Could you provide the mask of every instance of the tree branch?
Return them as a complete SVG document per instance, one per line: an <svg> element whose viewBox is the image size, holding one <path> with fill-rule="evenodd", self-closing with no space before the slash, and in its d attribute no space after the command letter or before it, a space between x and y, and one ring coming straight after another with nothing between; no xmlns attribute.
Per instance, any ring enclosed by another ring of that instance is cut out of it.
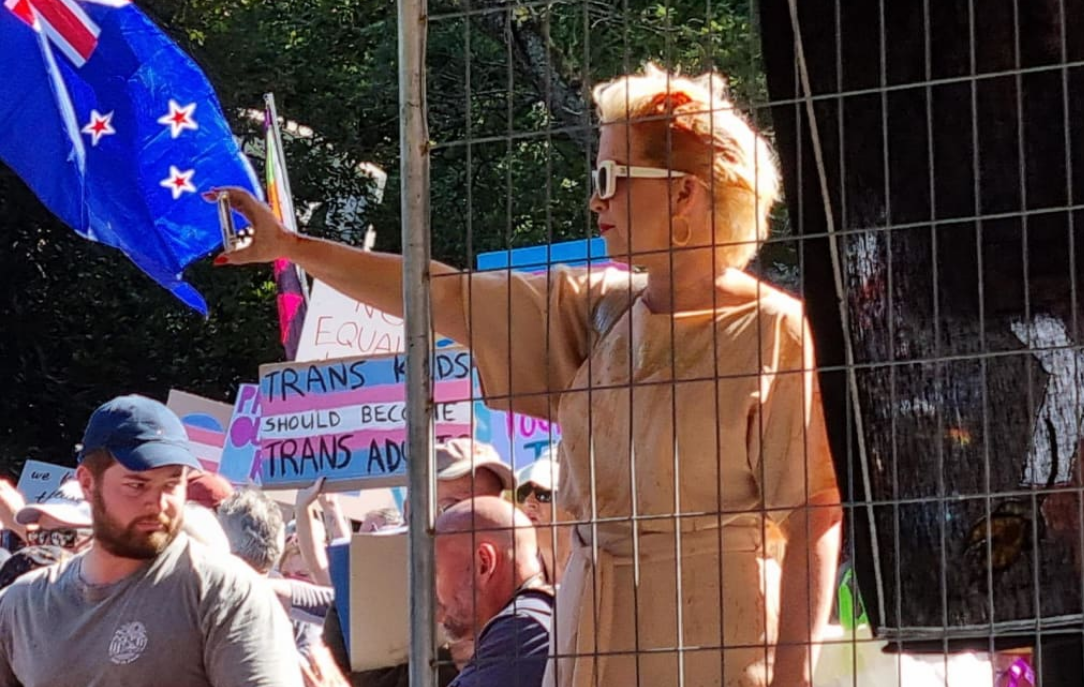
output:
<svg viewBox="0 0 1084 687"><path fill-rule="evenodd" d="M570 74L559 51L555 50L549 40L542 21L532 12L525 9L522 14L514 13L514 7L509 7L506 11L485 13L479 17L479 24L492 39L510 46L516 69L530 82L540 99L546 100L547 107L553 117L562 127L571 128L566 134L586 152L593 141L587 102L583 96L583 83Z"/></svg>

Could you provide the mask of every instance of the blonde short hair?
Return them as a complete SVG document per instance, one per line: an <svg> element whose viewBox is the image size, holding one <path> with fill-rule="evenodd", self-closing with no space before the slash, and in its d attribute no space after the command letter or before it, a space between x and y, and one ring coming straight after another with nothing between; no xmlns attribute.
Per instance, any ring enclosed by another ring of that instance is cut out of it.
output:
<svg viewBox="0 0 1084 687"><path fill-rule="evenodd" d="M715 237L718 252L727 267L745 267L768 236L770 212L779 195L779 175L773 152L766 140L757 133L729 99L726 79L717 72L708 72L695 79L681 76L648 63L641 74L623 76L595 87L593 94L601 124L628 122L640 141L650 164L696 175L709 185L712 193Z"/></svg>

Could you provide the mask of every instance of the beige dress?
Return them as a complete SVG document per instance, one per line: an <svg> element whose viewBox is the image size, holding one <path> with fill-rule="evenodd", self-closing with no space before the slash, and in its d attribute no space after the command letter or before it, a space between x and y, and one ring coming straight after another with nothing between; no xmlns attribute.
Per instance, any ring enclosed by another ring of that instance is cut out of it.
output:
<svg viewBox="0 0 1084 687"><path fill-rule="evenodd" d="M547 685L582 687L688 685L762 686L768 683L778 620L780 541L776 525L813 495L836 488L812 363L812 348L799 301L767 286L749 303L703 312L657 315L631 294L628 275L615 270L593 271L559 268L547 274L478 273L463 281L470 336L488 405L559 420L562 431L560 504L580 522L573 536L573 550L559 593ZM612 303L623 299L612 327L598 325L599 302Z"/></svg>

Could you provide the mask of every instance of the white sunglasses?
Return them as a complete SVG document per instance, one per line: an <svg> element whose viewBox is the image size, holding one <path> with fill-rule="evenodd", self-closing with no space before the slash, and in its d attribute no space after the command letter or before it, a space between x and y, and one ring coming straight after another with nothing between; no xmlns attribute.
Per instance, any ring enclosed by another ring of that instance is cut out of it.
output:
<svg viewBox="0 0 1084 687"><path fill-rule="evenodd" d="M600 200L608 200L616 194L617 178L633 178L666 179L685 177L687 173L664 168L646 167L621 165L611 160L606 160L598 163L597 168L592 173L593 192L598 195Z"/></svg>

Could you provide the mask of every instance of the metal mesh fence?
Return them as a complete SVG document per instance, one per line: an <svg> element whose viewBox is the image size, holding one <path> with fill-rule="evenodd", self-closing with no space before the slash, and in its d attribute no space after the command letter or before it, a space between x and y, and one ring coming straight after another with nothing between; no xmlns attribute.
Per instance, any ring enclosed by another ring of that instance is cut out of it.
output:
<svg viewBox="0 0 1084 687"><path fill-rule="evenodd" d="M1080 486L1081 360L1074 181L1081 163L1082 6L1077 0L749 2L704 0L485 3L430 1L427 28L446 52L426 54L430 148L424 151L433 171L414 188L446 210L431 218L435 258L470 269L432 272L432 322L475 352L481 400L529 416L559 456L553 527L538 528L552 568L569 556L557 595L548 677L557 685L716 685L817 684L1014 684L1006 668L1023 656L1043 685L1082 684L1083 511ZM917 653L933 654L938 683L900 668ZM607 245L570 257L559 244L600 234ZM836 483L842 508L844 578L836 574ZM962 652L978 652L977 669L950 677ZM875 670L864 662L882 649L907 654ZM524 468L539 452L513 443L513 468ZM758 210L771 196L777 165L782 201L766 216ZM649 61L661 69L645 80L621 81ZM687 79L715 68L729 81ZM811 668L818 650L836 672ZM614 84L599 105L591 89ZM741 255L748 244L757 249L747 267ZM851 630L866 619L873 635ZM757 130L775 149L758 147Z"/></svg>

